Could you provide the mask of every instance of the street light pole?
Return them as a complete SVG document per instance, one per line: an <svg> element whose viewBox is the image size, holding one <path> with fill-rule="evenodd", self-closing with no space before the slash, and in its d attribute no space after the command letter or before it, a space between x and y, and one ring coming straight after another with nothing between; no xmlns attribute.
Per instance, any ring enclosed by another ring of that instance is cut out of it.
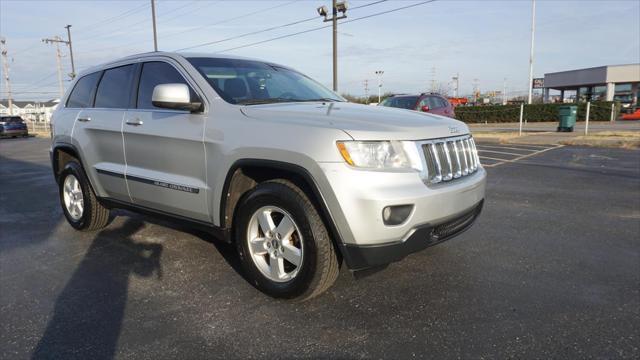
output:
<svg viewBox="0 0 640 360"><path fill-rule="evenodd" d="M155 0L151 0L152 21L153 30L154 50L154 51L158 52L157 37L156 21L155 4Z"/></svg>
<svg viewBox="0 0 640 360"><path fill-rule="evenodd" d="M384 71L380 70L376 71L375 72L375 73L378 77L378 103L382 102L381 101L381 97L382 81L382 76L384 73Z"/></svg>
<svg viewBox="0 0 640 360"><path fill-rule="evenodd" d="M64 27L67 29L68 39L68 44L69 48L70 56L72 71L70 75L71 79L74 79L76 75L74 61L73 53L71 36L70 29L72 25L68 25Z"/></svg>
<svg viewBox="0 0 640 360"><path fill-rule="evenodd" d="M531 32L531 45L530 49L529 70L529 81L528 100L528 104L532 104L533 80L533 72L534 50L535 24L536 0L532 0L532 9Z"/></svg>
<svg viewBox="0 0 640 360"><path fill-rule="evenodd" d="M332 0L332 15L330 19L328 16L328 10L326 6L322 6L317 9L318 14L324 17L324 22L332 22L332 30L333 56L332 60L333 64L333 89L336 93L338 91L337 58L337 38L338 32L337 28L338 20L346 18L347 5L346 1L339 2L336 0ZM342 15L338 17L338 12L342 13Z"/></svg>

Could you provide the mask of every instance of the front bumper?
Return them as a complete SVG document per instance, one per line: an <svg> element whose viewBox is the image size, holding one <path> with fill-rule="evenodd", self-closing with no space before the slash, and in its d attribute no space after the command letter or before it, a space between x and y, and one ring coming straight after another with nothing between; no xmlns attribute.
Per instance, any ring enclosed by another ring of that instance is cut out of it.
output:
<svg viewBox="0 0 640 360"><path fill-rule="evenodd" d="M353 245L343 245L342 253L350 269L357 270L369 268L382 265L401 260L408 255L422 250L452 238L460 234L470 228L481 212L483 205L483 200L481 202L469 210L457 215L451 220L438 224L426 224L414 229L410 235L402 242L384 245L363 246Z"/></svg>
<svg viewBox="0 0 640 360"><path fill-rule="evenodd" d="M6 129L6 128L2 131L0 131L0 137L5 137L20 136L24 136L28 135L28 129Z"/></svg>
<svg viewBox="0 0 640 360"><path fill-rule="evenodd" d="M445 236L432 236L431 231L439 225L451 223L476 209L478 214L484 198L486 182L486 173L482 167L472 174L449 182L432 185L426 185L417 172L395 172L365 171L354 169L343 163L323 163L321 167L330 188L335 196L335 201L326 202L332 214L341 238L341 249L348 266L352 269L368 267L396 261L409 254L455 236L458 232ZM383 218L383 209L387 206L412 205L412 212L400 225L386 225ZM469 226L477 215L467 218Z"/></svg>

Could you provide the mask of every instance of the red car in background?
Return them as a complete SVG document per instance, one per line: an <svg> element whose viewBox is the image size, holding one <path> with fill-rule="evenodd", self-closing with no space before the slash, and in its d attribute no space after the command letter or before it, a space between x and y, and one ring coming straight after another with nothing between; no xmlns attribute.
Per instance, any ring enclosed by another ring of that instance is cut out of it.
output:
<svg viewBox="0 0 640 360"><path fill-rule="evenodd" d="M634 111L630 113L624 114L621 116L621 120L640 120L640 107L636 107Z"/></svg>
<svg viewBox="0 0 640 360"><path fill-rule="evenodd" d="M454 108L450 102L445 97L435 94L428 94L424 93L419 95L394 95L387 98L380 103L379 106L383 106L408 109L413 110L432 113L438 115L454 118L455 116Z"/></svg>

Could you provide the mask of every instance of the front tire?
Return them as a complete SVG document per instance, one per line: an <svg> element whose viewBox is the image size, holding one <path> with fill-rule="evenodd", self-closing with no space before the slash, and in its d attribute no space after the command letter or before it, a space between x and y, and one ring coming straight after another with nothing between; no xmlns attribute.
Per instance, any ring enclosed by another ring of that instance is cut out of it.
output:
<svg viewBox="0 0 640 360"><path fill-rule="evenodd" d="M84 231L95 231L103 228L108 224L109 216L109 210L99 203L82 167L75 159L66 163L58 179L60 201L64 214L69 224L77 230Z"/></svg>
<svg viewBox="0 0 640 360"><path fill-rule="evenodd" d="M235 213L234 230L235 239L242 265L249 280L261 291L275 298L281 298L307 300L316 296L327 290L336 281L339 271L339 262L332 242L321 218L313 204L302 190L289 181L281 180L272 180L260 184L242 198Z"/></svg>

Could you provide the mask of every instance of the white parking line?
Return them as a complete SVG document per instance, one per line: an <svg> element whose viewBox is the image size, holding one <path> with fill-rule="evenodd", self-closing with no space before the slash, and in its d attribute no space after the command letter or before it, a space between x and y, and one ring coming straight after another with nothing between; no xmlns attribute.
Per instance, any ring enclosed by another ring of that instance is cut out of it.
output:
<svg viewBox="0 0 640 360"><path fill-rule="evenodd" d="M480 159L484 159L492 161L499 161L491 164L482 165L485 167L495 167L507 163L512 163L534 156L545 152L550 150L557 149L563 147L563 145L558 145L556 146L548 146L536 151L530 153L525 155L517 154L515 155L520 155L515 158L511 159L501 159L495 158L479 155ZM513 155L512 153L501 153L504 154L508 154Z"/></svg>
<svg viewBox="0 0 640 360"><path fill-rule="evenodd" d="M517 147L497 146L485 145L481 145L476 147L480 150L487 148L500 149L511 150L524 151L533 152L538 150L540 149L532 149Z"/></svg>
<svg viewBox="0 0 640 360"><path fill-rule="evenodd" d="M506 155L519 156L523 155L525 154L514 153L504 152L492 150L488 150L478 149L478 152L488 152L493 153Z"/></svg>

